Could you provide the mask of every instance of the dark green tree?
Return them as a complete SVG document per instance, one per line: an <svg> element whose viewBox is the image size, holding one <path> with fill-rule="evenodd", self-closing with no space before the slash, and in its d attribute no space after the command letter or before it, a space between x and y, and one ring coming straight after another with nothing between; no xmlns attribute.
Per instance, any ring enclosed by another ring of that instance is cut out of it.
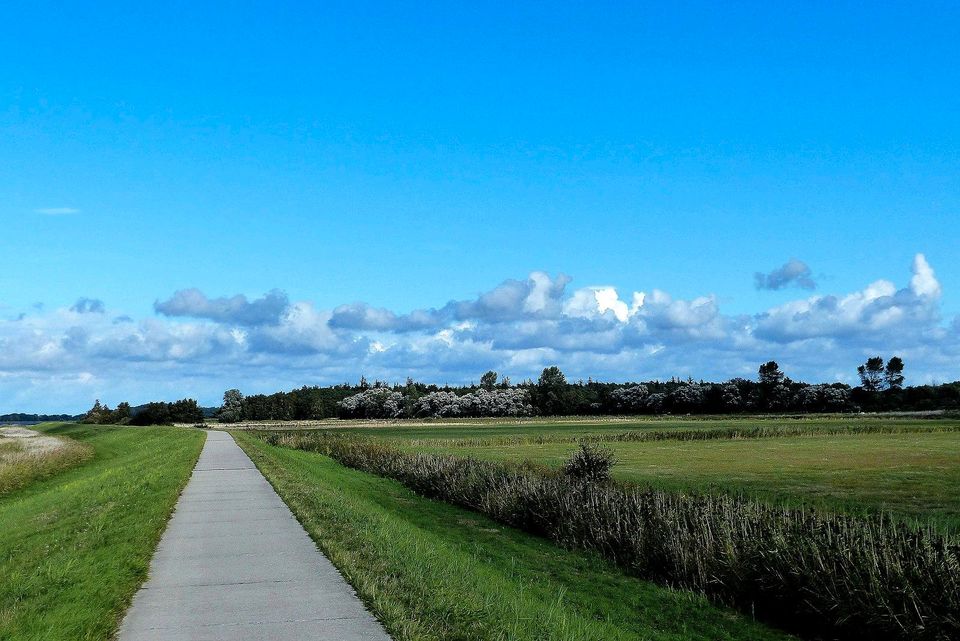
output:
<svg viewBox="0 0 960 641"><path fill-rule="evenodd" d="M859 366L857 369L858 374L861 380L863 389L872 392L880 391L883 387L885 383L884 374L884 361L882 357L876 356L868 359L865 364Z"/></svg>
<svg viewBox="0 0 960 641"><path fill-rule="evenodd" d="M557 366L552 366L544 369L536 385L535 404L538 410L547 415L558 415L570 413L568 386L565 376Z"/></svg>
<svg viewBox="0 0 960 641"><path fill-rule="evenodd" d="M97 398L91 409L87 412L82 420L83 423L90 423L94 424L103 423L102 418L104 414L109 412L109 408L102 404Z"/></svg>
<svg viewBox="0 0 960 641"><path fill-rule="evenodd" d="M243 410L243 394L237 389L230 389L225 392L223 398L223 403L219 411L218 417L220 422L227 423L239 422L243 418L242 414Z"/></svg>
<svg viewBox="0 0 960 641"><path fill-rule="evenodd" d="M195 423L193 424L203 423L204 418L202 412L196 400L192 399L181 399L169 405L170 422L181 423Z"/></svg>
<svg viewBox="0 0 960 641"><path fill-rule="evenodd" d="M758 371L759 381L762 385L775 386L784 382L785 377L784 373L780 370L778 363L772 360L761 365Z"/></svg>
<svg viewBox="0 0 960 641"><path fill-rule="evenodd" d="M497 382L498 376L497 372L490 370L483 374L480 379L480 386L487 390L493 390L495 387Z"/></svg>
<svg viewBox="0 0 960 641"><path fill-rule="evenodd" d="M153 425L167 425L172 423L170 412L170 404L163 402L152 402L141 407L137 414L131 418L131 424L140 426Z"/></svg>
<svg viewBox="0 0 960 641"><path fill-rule="evenodd" d="M901 389L904 381L904 377L903 373L904 367L904 363L900 357L894 356L887 361L884 373L884 382L887 388L897 390Z"/></svg>
<svg viewBox="0 0 960 641"><path fill-rule="evenodd" d="M110 422L116 424L124 424L128 423L131 417L131 408L128 402L121 402L111 414Z"/></svg>

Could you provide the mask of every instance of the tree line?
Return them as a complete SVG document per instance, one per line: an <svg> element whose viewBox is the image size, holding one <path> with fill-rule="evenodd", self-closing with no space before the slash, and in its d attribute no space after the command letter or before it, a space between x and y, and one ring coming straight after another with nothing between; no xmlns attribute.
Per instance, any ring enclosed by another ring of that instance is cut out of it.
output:
<svg viewBox="0 0 960 641"><path fill-rule="evenodd" d="M58 422L79 420L83 415L78 416L67 414L47 414L25 413L9 413L0 415L0 423L5 422L50 422L54 421Z"/></svg>
<svg viewBox="0 0 960 641"><path fill-rule="evenodd" d="M204 413L195 399L186 398L171 403L165 402L153 402L132 408L128 402L120 402L115 409L111 409L97 399L92 407L83 417L81 422L92 424L137 425L141 426L150 425L168 425L176 423L184 423L199 424L204 422Z"/></svg>
<svg viewBox="0 0 960 641"><path fill-rule="evenodd" d="M245 396L237 389L227 391L218 415L221 422L342 418L364 418L368 419L555 415L696 414L785 413L960 409L960 383L903 387L904 360L895 356L886 361L877 355L858 367L861 385L854 387L841 383L809 384L792 380L774 360L759 366L756 380L736 378L720 383L679 379L624 383L610 383L591 380L570 382L557 366L545 367L538 379L515 384L491 370L481 376L479 385L451 386L428 385L408 378L404 385L361 379L357 385L344 384L327 387L303 387L291 391Z"/></svg>

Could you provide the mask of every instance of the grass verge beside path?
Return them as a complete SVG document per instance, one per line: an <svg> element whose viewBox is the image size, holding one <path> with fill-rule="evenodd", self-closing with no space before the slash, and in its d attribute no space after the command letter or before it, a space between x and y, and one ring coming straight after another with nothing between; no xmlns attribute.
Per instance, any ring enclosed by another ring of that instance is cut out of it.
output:
<svg viewBox="0 0 960 641"><path fill-rule="evenodd" d="M93 459L45 480L37 481L0 499L0 639L7 641L101 641L110 638L133 594L146 577L149 561L183 486L187 481L204 442L204 433L192 429L60 425L39 428L48 434L72 438L94 449Z"/></svg>
<svg viewBox="0 0 960 641"><path fill-rule="evenodd" d="M684 641L702 639L760 641L791 638L687 592L669 590L628 576L594 555L563 550L548 541L500 525L476 513L420 497L395 482L344 467L322 455L267 445L253 434L235 433L235 438L285 500L315 540L398 641L459 640L628 640Z"/></svg>

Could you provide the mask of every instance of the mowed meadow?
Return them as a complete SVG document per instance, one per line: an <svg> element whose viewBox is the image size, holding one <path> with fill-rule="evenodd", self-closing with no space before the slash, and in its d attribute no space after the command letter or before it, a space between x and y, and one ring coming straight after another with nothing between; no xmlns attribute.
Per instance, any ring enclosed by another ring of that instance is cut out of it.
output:
<svg viewBox="0 0 960 641"><path fill-rule="evenodd" d="M960 421L946 418L815 417L663 418L640 420L528 420L364 423L302 431L254 431L248 435L280 449L298 449L372 475L394 480L419 495L454 504L521 531L551 539L559 550L580 550L603 558L626 575L702 595L806 639L951 639L960 633L960 544ZM584 447L613 459L610 481L586 482L568 476L570 457Z"/></svg>

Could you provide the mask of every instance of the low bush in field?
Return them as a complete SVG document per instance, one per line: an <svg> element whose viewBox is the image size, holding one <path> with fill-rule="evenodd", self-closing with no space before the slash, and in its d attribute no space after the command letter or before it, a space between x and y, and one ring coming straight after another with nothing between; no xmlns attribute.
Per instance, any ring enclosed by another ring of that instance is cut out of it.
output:
<svg viewBox="0 0 960 641"><path fill-rule="evenodd" d="M579 449L575 451L563 466L562 473L568 477L579 481L597 483L611 481L611 470L615 462L614 456L612 451L590 442L582 442Z"/></svg>
<svg viewBox="0 0 960 641"><path fill-rule="evenodd" d="M546 475L506 465L450 456L406 453L384 445L322 434L262 434L269 443L323 453L347 466L397 480L417 492L482 512L505 524L548 537L564 546L595 551L636 575L673 586L702 592L717 600L811 637L854 639L960 639L960 547L953 539L928 529L918 529L881 516L857 517L779 507L728 495L701 495L655 490L640 491L611 484L590 483L567 475Z"/></svg>

